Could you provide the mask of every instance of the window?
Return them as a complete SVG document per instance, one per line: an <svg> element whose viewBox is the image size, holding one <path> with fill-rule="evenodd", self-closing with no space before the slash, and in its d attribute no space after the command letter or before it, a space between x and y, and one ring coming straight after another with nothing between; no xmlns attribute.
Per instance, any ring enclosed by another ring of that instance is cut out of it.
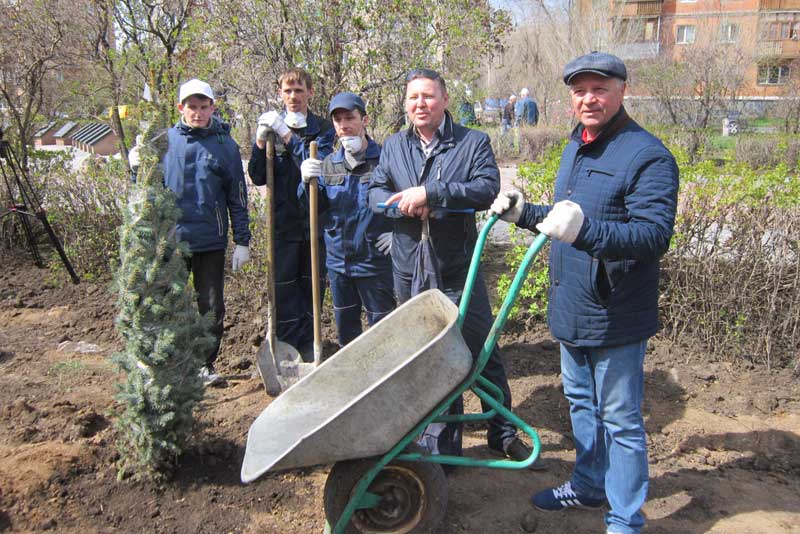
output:
<svg viewBox="0 0 800 534"><path fill-rule="evenodd" d="M790 39L795 40L800 40L800 22L795 22L792 27L791 33L790 35Z"/></svg>
<svg viewBox="0 0 800 534"><path fill-rule="evenodd" d="M784 22L775 22L768 25L762 35L762 39L773 41L792 39L798 39L797 35L800 33L800 23Z"/></svg>
<svg viewBox="0 0 800 534"><path fill-rule="evenodd" d="M692 44L695 40L695 25L678 25L677 27L676 44Z"/></svg>
<svg viewBox="0 0 800 534"><path fill-rule="evenodd" d="M720 27L720 41L726 43L733 43L738 42L739 38L740 30L739 24L727 23L722 23Z"/></svg>
<svg viewBox="0 0 800 534"><path fill-rule="evenodd" d="M758 85L779 85L787 83L790 73L790 69L789 65L759 65L758 70Z"/></svg>

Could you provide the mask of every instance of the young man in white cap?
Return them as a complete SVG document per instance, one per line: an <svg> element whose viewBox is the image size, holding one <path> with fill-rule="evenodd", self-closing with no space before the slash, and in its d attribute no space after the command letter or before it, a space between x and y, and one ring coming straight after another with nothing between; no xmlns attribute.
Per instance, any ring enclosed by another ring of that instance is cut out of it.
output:
<svg viewBox="0 0 800 534"><path fill-rule="evenodd" d="M235 272L249 260L249 245L250 237L246 187L239 148L230 135L230 127L214 116L214 94L208 83L193 78L180 87L178 108L181 120L168 130L169 147L164 158L164 184L175 193L177 205L181 211L176 228L178 239L186 243L192 253L186 264L192 275L201 315L212 311L214 320L211 330L215 343L200 372L206 386L216 383L221 379L214 369L221 341L225 311L224 298L224 265L230 219L236 245L233 254L232 267ZM139 151L137 146L130 151L129 162L135 174L139 165Z"/></svg>
<svg viewBox="0 0 800 534"><path fill-rule="evenodd" d="M333 97L329 105L329 112L341 145L340 149L327 156L324 161L309 158L302 162L301 169L303 183L298 192L302 199L306 198L308 184L312 178L319 178L318 185L320 194L319 209L325 231L326 260L340 347L344 346L362 333L361 314L363 308L370 327L391 312L395 307L391 258L391 222L382 214L372 212L367 200L367 191L374 170L379 162L381 147L366 134L368 119L363 98L351 92L342 92Z"/></svg>
<svg viewBox="0 0 800 534"><path fill-rule="evenodd" d="M313 294L311 276L310 232L308 211L300 204L297 193L301 180L300 166L304 160L310 157L310 142L317 141L319 158L325 158L332 150L335 133L330 121L313 113L309 108L309 101L314 95L311 75L301 68L293 68L282 73L278 80L278 88L285 108L283 112L269 111L259 116L256 137L248 167L249 176L255 185L264 185L266 181L266 157L265 150L267 137L270 132L276 133L275 184L273 195L275 206L275 278L276 288L277 338L298 349L304 361L313 361ZM324 276L324 241L320 238L320 274Z"/></svg>

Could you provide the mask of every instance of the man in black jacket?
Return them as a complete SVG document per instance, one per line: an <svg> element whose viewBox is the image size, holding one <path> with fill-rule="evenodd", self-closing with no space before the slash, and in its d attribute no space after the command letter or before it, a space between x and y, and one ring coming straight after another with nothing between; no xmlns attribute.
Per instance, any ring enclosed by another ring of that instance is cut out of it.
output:
<svg viewBox="0 0 800 534"><path fill-rule="evenodd" d="M446 110L449 100L445 81L437 72L427 69L418 69L410 72L407 78L405 105L411 127L388 138L370 184L369 199L373 210L384 211L377 207L379 203L398 204L397 208L385 210L394 221L392 255L395 293L401 303L413 297L412 284L417 246L421 238L423 221L428 220L430 236L441 271L440 289L456 304L460 299L477 236L474 214L449 214L439 208L484 210L488 208L499 191L500 177L488 136L481 132L460 126ZM492 325L491 308L483 275L479 273L462 330L463 336L474 358L478 357ZM517 437L514 425L498 415L489 422L488 441L490 448L513 459L526 459L530 453L529 447ZM426 431L423 443L434 452L461 454L461 424L435 424ZM499 351L494 348L482 375L502 390L506 408L511 406L510 389ZM451 408L452 413L463 413L463 402L456 402Z"/></svg>
<svg viewBox="0 0 800 534"><path fill-rule="evenodd" d="M273 131L276 135L275 184L273 195L275 206L275 267L277 326L277 338L298 349L304 361L313 361L313 326L309 215L296 197L301 178L300 166L310 155L310 143L317 140L319 157L324 158L332 151L335 132L330 121L313 113L309 108L309 102L314 93L311 76L303 69L293 68L283 73L277 81L285 112L269 111L259 116L256 137L248 167L249 175L255 185L264 185L266 181L266 158L265 151L267 135ZM325 276L324 243L320 238L320 273Z"/></svg>

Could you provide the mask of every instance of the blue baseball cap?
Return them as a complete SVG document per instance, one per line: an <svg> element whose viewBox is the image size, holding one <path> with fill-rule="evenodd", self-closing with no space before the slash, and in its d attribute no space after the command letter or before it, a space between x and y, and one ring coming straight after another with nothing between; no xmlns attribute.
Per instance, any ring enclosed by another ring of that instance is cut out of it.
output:
<svg viewBox="0 0 800 534"><path fill-rule="evenodd" d="M627 71L624 62L618 57L614 55L601 52L594 51L579 57L570 62L565 66L563 74L563 80L565 84L569 85L571 81L576 75L584 73L592 73L607 77L615 77L625 81L627 78Z"/></svg>
<svg viewBox="0 0 800 534"><path fill-rule="evenodd" d="M331 99L329 106L329 113L331 116L336 109L345 109L351 111L357 108L364 114L366 114L366 107L362 98L356 94L351 92L340 92Z"/></svg>

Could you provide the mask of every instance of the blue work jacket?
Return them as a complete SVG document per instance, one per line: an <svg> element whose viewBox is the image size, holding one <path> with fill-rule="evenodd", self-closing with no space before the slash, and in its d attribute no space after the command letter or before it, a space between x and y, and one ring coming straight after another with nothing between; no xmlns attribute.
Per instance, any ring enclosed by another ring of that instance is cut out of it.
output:
<svg viewBox="0 0 800 534"><path fill-rule="evenodd" d="M373 212L367 203L367 191L374 169L378 165L381 149L372 139L368 139L365 162L352 170L346 161L343 148L329 155L322 163L322 175L319 181L319 210L326 248L326 265L328 269L344 275L355 277L365 277L391 273L391 258L379 251L375 243L381 234L392 230L390 221L382 214ZM302 183L297 191L299 196L307 206L306 186Z"/></svg>
<svg viewBox="0 0 800 534"><path fill-rule="evenodd" d="M191 252L203 252L225 250L227 242L229 216L232 224L235 244L248 246L250 239L247 199L247 191L239 148L229 134L230 127L213 116L209 128L193 128L180 121L168 131L169 146L163 160L165 185L176 194L177 207L182 211L176 226L178 240L188 243Z"/></svg>
<svg viewBox="0 0 800 534"><path fill-rule="evenodd" d="M284 143L282 139L276 135L275 179L274 203L275 227L275 238L290 241L309 240L309 219L307 209L302 206L297 195L298 187L301 183L300 165L302 161L310 157L310 142L317 141L318 147L318 158L323 159L332 152L335 136L335 132L330 121L322 118L309 111L306 118L306 128L292 129L292 137L288 143ZM254 143L248 169L249 176L255 185L266 185L266 151L261 149Z"/></svg>
<svg viewBox="0 0 800 534"><path fill-rule="evenodd" d="M592 143L582 141L583 125L576 127L563 153L555 186L555 201L570 200L580 205L585 218L576 240L572 245L557 241L551 242L548 320L553 336L568 345L590 347L612 347L636 342L649 338L658 330L659 259L668 249L674 226L679 183L677 163L662 143L631 119L622 108ZM550 211L550 206L527 204L517 225L532 230Z"/></svg>
<svg viewBox="0 0 800 534"><path fill-rule="evenodd" d="M369 188L369 202L373 211L384 212L378 205L395 193L412 187L425 185L428 207L472 208L477 211L488 209L500 189L500 178L489 138L486 134L457 124L447 111L443 130L437 145L427 158L413 127L390 136L384 144L379 165L375 169ZM434 209L430 217L430 234L444 282L461 278L466 274L477 237L475 214L448 214ZM420 218L406 218L395 208L385 212L393 221L392 261L395 272L410 278L414 271L417 246L421 239L422 224Z"/></svg>

